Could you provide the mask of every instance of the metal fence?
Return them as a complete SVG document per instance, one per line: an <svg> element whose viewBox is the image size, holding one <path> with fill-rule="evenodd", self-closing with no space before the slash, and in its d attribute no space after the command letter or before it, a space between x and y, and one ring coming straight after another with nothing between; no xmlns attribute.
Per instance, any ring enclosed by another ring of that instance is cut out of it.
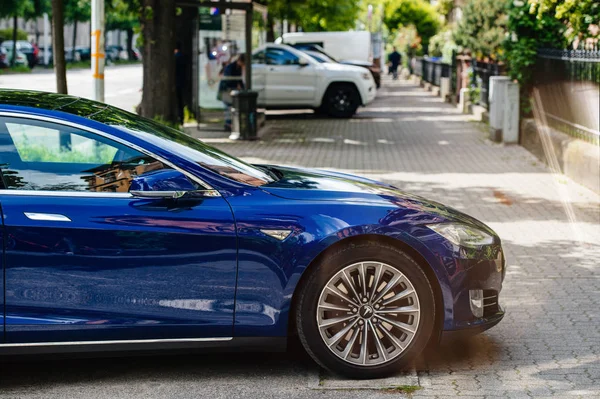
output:
<svg viewBox="0 0 600 399"><path fill-rule="evenodd" d="M534 76L534 85L539 95L541 109L545 114L548 125L573 137L596 144L600 143L600 51L539 49Z"/></svg>
<svg viewBox="0 0 600 399"><path fill-rule="evenodd" d="M452 68L450 64L443 63L439 61L435 61L424 58L416 58L415 69L415 75L422 77L424 81L436 86L440 86L440 82L442 77L450 78Z"/></svg>
<svg viewBox="0 0 600 399"><path fill-rule="evenodd" d="M502 74L503 70L503 66L495 63L488 63L472 59L472 69L473 71L471 79L471 85L480 88L480 97L477 103L485 108L489 108L489 82L491 76L498 76Z"/></svg>
<svg viewBox="0 0 600 399"><path fill-rule="evenodd" d="M537 76L537 82L545 80L550 81L563 80L567 79L573 81L585 81L600 84L600 51L596 50L592 51L582 50L570 50L538 49L538 69L542 68L542 74Z"/></svg>

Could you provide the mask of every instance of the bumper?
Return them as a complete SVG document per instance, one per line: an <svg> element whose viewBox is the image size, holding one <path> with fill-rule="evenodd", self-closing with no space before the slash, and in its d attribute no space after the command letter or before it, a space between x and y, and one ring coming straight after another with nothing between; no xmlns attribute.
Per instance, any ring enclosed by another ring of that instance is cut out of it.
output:
<svg viewBox="0 0 600 399"><path fill-rule="evenodd" d="M474 323L467 327L455 330L450 330L442 331L440 337L440 343L442 344L481 333L497 325L505 316L505 309L499 306L498 307L498 311L492 315L479 319Z"/></svg>
<svg viewBox="0 0 600 399"><path fill-rule="evenodd" d="M366 106L374 100L376 96L377 90L375 81L372 78L368 80L363 80L361 84L357 86L362 102L361 106Z"/></svg>
<svg viewBox="0 0 600 399"><path fill-rule="evenodd" d="M468 330L473 330L475 334L492 327L503 319L504 311L500 305L500 296L506 271L505 259L500 244L490 247L486 254L479 253L472 259L465 253L461 253L457 258L446 258L444 263L450 278L450 291L451 303L446 300L446 315L443 328L444 332ZM478 292L482 297L479 307L479 312L483 307L483 313L476 314L472 294Z"/></svg>

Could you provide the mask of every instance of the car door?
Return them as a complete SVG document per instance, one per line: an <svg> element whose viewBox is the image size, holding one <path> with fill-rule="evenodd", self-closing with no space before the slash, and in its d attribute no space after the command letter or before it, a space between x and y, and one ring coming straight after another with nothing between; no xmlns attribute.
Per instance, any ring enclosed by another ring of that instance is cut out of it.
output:
<svg viewBox="0 0 600 399"><path fill-rule="evenodd" d="M127 192L133 178L173 166L141 149L110 138L102 133L51 121L0 116L0 169L1 173L0 202L4 224L5 309L6 341L11 343L158 339L231 337L233 325L233 307L236 276L236 239L232 211L221 196L203 197L185 200L135 198Z"/></svg>
<svg viewBox="0 0 600 399"><path fill-rule="evenodd" d="M266 53L267 72L266 73L266 96L270 104L285 106L314 106L316 99L316 87L317 79L315 66L312 64L301 65L300 58L288 50L276 47L268 47Z"/></svg>
<svg viewBox="0 0 600 399"><path fill-rule="evenodd" d="M258 106L264 107L269 105L266 94L266 75L267 71L266 58L265 59L266 53L265 49L253 54L252 59L252 89L258 93L258 97L257 102Z"/></svg>

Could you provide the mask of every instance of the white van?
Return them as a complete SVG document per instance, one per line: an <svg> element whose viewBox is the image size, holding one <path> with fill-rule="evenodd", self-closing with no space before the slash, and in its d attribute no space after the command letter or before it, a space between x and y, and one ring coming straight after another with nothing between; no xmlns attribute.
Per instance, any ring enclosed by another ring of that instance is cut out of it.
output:
<svg viewBox="0 0 600 399"><path fill-rule="evenodd" d="M287 44L293 46L299 44L305 44L318 45L324 48L325 51L339 61L352 60L370 62L371 51L371 34L367 31L347 31L343 32L308 32L286 33L275 41L279 44Z"/></svg>

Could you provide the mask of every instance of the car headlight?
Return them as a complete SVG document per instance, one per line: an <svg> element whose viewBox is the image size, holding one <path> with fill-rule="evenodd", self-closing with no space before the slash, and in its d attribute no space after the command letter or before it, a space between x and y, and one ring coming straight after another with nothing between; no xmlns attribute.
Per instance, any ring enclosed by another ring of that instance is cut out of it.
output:
<svg viewBox="0 0 600 399"><path fill-rule="evenodd" d="M366 80L370 80L371 76L370 73L363 73L362 76L363 79Z"/></svg>
<svg viewBox="0 0 600 399"><path fill-rule="evenodd" d="M456 245L466 247L477 247L494 244L494 237L487 233L471 226L463 224L453 223L444 223L440 224L436 224L428 225L429 228Z"/></svg>

